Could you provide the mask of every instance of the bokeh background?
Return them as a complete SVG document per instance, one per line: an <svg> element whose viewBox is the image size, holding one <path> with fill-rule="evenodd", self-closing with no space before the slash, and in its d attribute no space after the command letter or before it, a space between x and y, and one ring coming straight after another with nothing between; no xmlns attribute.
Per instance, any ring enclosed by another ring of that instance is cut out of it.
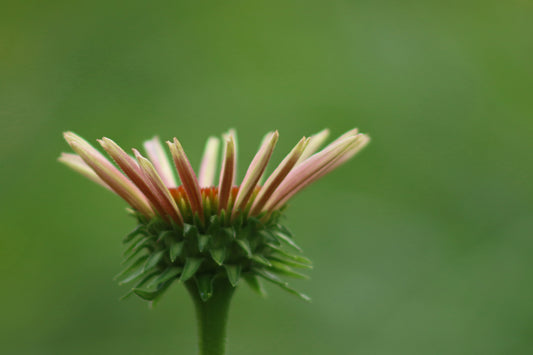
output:
<svg viewBox="0 0 533 355"><path fill-rule="evenodd" d="M69 150L60 133L70 129L92 141L105 135L130 148L157 134L166 139L177 135L197 166L205 138L235 127L239 134L241 161L250 161L264 132L277 128L282 135L273 161L278 161L300 137L329 127L336 136L355 126L373 137L371 145L352 161L291 201L288 224L315 264L311 280L294 283L314 298L310 305L268 285L269 297L263 300L244 286L236 295L230 317L228 354L533 354L533 166L533 65L533 4L528 1L251 1L90 1L3 1L0 16L0 156L1 160L0 207L0 354L195 354L196 331L191 302L183 288L174 287L154 310L138 299L117 301L126 290L111 279L120 270L121 238L134 226L121 200L55 162L60 152Z"/></svg>

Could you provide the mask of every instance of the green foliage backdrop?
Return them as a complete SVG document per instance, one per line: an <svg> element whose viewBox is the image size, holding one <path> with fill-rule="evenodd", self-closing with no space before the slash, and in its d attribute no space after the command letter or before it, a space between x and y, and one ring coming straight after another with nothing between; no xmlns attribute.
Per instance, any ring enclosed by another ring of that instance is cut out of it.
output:
<svg viewBox="0 0 533 355"><path fill-rule="evenodd" d="M269 286L270 296L264 301L244 287L236 294L229 324L229 354L524 354L533 352L533 219L532 114L531 95L533 87L531 1L278 1L260 2L220 1L106 1L84 2L3 0L0 15L0 198L0 306L0 354L192 354L197 344L192 304L183 288L174 287L153 311L139 300L117 301L124 292L111 278L120 268L121 239L135 224L124 213L125 203L54 161L67 147L60 132L71 129L92 141L106 135L126 147L139 147L142 141L158 133L164 140L177 135L196 165L206 138L232 127L238 129L241 161L249 162L265 131L278 128L281 136L274 160L279 160L301 136L329 127L336 136L355 126L370 134L374 141L358 157L293 200L287 212L290 226L315 265L311 280L296 283L314 299L310 305Z"/></svg>

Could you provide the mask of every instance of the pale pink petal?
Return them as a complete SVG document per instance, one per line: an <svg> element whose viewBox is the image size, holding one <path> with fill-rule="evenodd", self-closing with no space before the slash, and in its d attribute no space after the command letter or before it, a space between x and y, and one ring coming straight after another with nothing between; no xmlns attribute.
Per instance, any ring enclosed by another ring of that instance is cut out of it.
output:
<svg viewBox="0 0 533 355"><path fill-rule="evenodd" d="M238 213L244 209L255 188L269 161L278 139L279 135L277 131L271 133L270 137L261 147L255 156L250 165L240 186L232 212L232 218L235 218Z"/></svg>
<svg viewBox="0 0 533 355"><path fill-rule="evenodd" d="M330 172L334 170L338 167L343 164L350 159L355 155L370 142L370 137L365 134L357 134L356 136L358 139L352 144L348 150L337 159L336 158L335 162L322 171L317 177L315 181Z"/></svg>
<svg viewBox="0 0 533 355"><path fill-rule="evenodd" d="M207 140L202 159L199 172L199 185L202 187L206 187L213 186L215 181L215 174L217 165L219 145L219 138L211 137Z"/></svg>
<svg viewBox="0 0 533 355"><path fill-rule="evenodd" d="M286 201L288 197L294 195L297 191L301 190L303 184L313 178L314 175L349 149L351 145L357 138L355 137L348 137L341 140L337 140L329 145L320 152L307 159L290 172L284 180L268 200L263 210L271 211L279 206L280 206L280 201Z"/></svg>
<svg viewBox="0 0 533 355"><path fill-rule="evenodd" d="M255 215L260 213L268 199L287 175L294 167L305 150L310 139L303 137L299 142L284 159L278 166L266 181L266 182L262 187L255 199L250 211L250 215Z"/></svg>
<svg viewBox="0 0 533 355"><path fill-rule="evenodd" d="M225 138L226 142L225 150L223 159L222 166L219 178L219 183L218 196L219 204L218 208L219 212L226 209L231 191L234 179L235 171L235 144L233 135L229 134L227 138Z"/></svg>
<svg viewBox="0 0 533 355"><path fill-rule="evenodd" d="M357 128L355 128L346 132L336 139L336 141L339 141L345 139L343 138L352 137L358 135L359 133Z"/></svg>
<svg viewBox="0 0 533 355"><path fill-rule="evenodd" d="M188 199L189 203L191 206L192 211L198 213L199 217L203 220L203 210L201 192L197 178L185 153L179 141L174 137L174 143L168 142L167 143L169 147L180 178Z"/></svg>
<svg viewBox="0 0 533 355"><path fill-rule="evenodd" d="M71 132L67 132L63 135L72 148L94 171L107 185L134 208L143 214L149 217L154 217L154 212L150 205L148 200L143 193L110 162L99 152L87 142L85 140Z"/></svg>
<svg viewBox="0 0 533 355"><path fill-rule="evenodd" d="M142 156L138 151L134 149L134 153L141 169L145 179L150 185L155 192L160 202L168 216L174 221L180 225L183 225L183 219L179 211L177 204L162 179L158 174L155 168L150 161Z"/></svg>
<svg viewBox="0 0 533 355"><path fill-rule="evenodd" d="M354 137L350 137L347 139L352 139L352 142L346 146L344 150L336 155L332 154L332 159L313 173L308 175L292 187L287 187L287 192L277 200L277 202L265 208L270 211L278 209L282 206L293 196L298 192L333 170L345 162L352 157L364 147L369 141L369 137L363 134L359 134ZM318 163L316 167L319 167Z"/></svg>
<svg viewBox="0 0 533 355"><path fill-rule="evenodd" d="M149 159L150 159L156 170L163 181L168 188L172 188L177 186L177 184L173 170L167 155L160 141L159 137L156 136L150 140L144 142L144 147Z"/></svg>
<svg viewBox="0 0 533 355"><path fill-rule="evenodd" d="M57 160L66 165L77 172L88 178L94 182L100 185L113 192L114 192L90 167L85 163L81 157L75 154L67 153L61 153L61 155Z"/></svg>
<svg viewBox="0 0 533 355"><path fill-rule="evenodd" d="M328 137L330 133L329 129L325 129L309 137L309 142L304 152L300 157L297 163L298 164L302 162L316 152L321 147Z"/></svg>
<svg viewBox="0 0 533 355"><path fill-rule="evenodd" d="M259 145L259 150L271 137L272 132L268 132L268 133L264 135ZM266 172L262 174L262 175L257 184L261 186L264 185L265 180L267 177L267 176Z"/></svg>
<svg viewBox="0 0 533 355"><path fill-rule="evenodd" d="M147 182L146 179L137 162L129 155L117 144L111 139L105 137L98 141L100 144L109 155L117 164L122 170L143 193L151 203L153 208L161 215L165 216L165 210L156 194L156 193Z"/></svg>

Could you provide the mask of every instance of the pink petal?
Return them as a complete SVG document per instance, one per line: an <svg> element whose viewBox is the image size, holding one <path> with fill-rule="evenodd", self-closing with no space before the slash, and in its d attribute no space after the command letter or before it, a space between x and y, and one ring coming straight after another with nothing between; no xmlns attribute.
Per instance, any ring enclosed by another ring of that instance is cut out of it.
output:
<svg viewBox="0 0 533 355"><path fill-rule="evenodd" d="M80 137L71 132L67 132L63 135L72 148L94 171L107 185L135 209L149 217L153 217L154 213L147 199L138 188L99 152L88 143Z"/></svg>
<svg viewBox="0 0 533 355"><path fill-rule="evenodd" d="M279 135L277 131L272 133L270 137L261 147L252 161L240 186L235 202L232 213L232 218L235 218L238 213L244 209L256 186L267 165L277 142Z"/></svg>
<svg viewBox="0 0 533 355"><path fill-rule="evenodd" d="M149 140L144 142L144 147L147 154L159 175L164 182L167 187L171 188L177 186L177 185L174 173L167 155L164 150L159 138L157 136Z"/></svg>
<svg viewBox="0 0 533 355"><path fill-rule="evenodd" d="M216 137L211 137L207 140L199 172L199 185L202 187L208 187L214 185L218 154L219 145L219 141Z"/></svg>
<svg viewBox="0 0 533 355"><path fill-rule="evenodd" d="M131 180L144 194L148 199L159 214L163 216L165 215L165 210L163 206L160 202L155 192L147 182L146 179L137 162L130 156L117 144L111 139L105 137L98 141L100 144L109 155L117 164L122 170Z"/></svg>
<svg viewBox="0 0 533 355"><path fill-rule="evenodd" d="M160 203L163 207L167 215L174 221L183 226L183 219L179 211L177 204L162 179L158 174L155 168L150 161L142 156L138 151L134 149L134 153L141 169L145 179L155 193Z"/></svg>
<svg viewBox="0 0 533 355"><path fill-rule="evenodd" d="M307 185L309 185L304 183L311 181L314 175L348 150L351 145L357 138L355 137L348 137L341 140L336 140L325 148L320 152L312 156L299 165L289 173L283 182L279 186L269 199L265 205L264 210L272 211L280 206L281 202L286 200Z"/></svg>
<svg viewBox="0 0 533 355"><path fill-rule="evenodd" d="M310 139L303 137L299 142L284 159L270 176L262 187L255 199L249 214L254 215L259 214L267 201L272 194L287 175L293 168L299 160L301 156L305 151Z"/></svg>
<svg viewBox="0 0 533 355"><path fill-rule="evenodd" d="M309 142L304 152L301 156L297 163L298 164L302 162L306 159L313 154L321 147L328 137L330 133L329 129L325 129L309 137Z"/></svg>
<svg viewBox="0 0 533 355"><path fill-rule="evenodd" d="M223 161L219 179L219 187L218 196L219 204L218 208L219 212L226 209L233 184L235 173L235 166L236 162L235 155L235 144L233 135L230 133L226 139L226 143Z"/></svg>
<svg viewBox="0 0 533 355"><path fill-rule="evenodd" d="M317 180L328 173L334 170L338 167L343 164L354 156L370 142L370 136L363 134L358 134L356 137L358 138L346 152L342 155L332 164L331 164L319 174L313 182Z"/></svg>
<svg viewBox="0 0 533 355"><path fill-rule="evenodd" d="M269 206L268 210L271 211L275 210L281 207L293 196L304 188L313 183L345 162L352 157L369 142L369 137L363 134L359 134L354 137L347 138L353 140L344 150L335 156L328 162L313 173L300 181L295 187L291 189L272 206Z"/></svg>
<svg viewBox="0 0 533 355"><path fill-rule="evenodd" d="M223 134L223 139L229 140L230 136L233 141L233 147L235 160L234 161L234 170L233 179L231 183L232 186L236 184L236 182L238 170L237 171L238 165L238 143L237 134L235 129L231 129L225 134Z"/></svg>
<svg viewBox="0 0 533 355"><path fill-rule="evenodd" d="M185 153L179 141L175 137L173 143L167 142L172 154L179 176L181 180L193 212L197 212L200 218L203 220L203 210L201 192L197 178Z"/></svg>

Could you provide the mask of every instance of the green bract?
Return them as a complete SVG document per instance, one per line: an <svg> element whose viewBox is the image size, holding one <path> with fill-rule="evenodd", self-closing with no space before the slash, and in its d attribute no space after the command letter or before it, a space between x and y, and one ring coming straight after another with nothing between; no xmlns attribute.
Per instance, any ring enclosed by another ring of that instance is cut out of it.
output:
<svg viewBox="0 0 533 355"><path fill-rule="evenodd" d="M265 279L306 300L310 298L292 288L281 278L286 276L302 278L308 278L296 269L311 269L311 262L300 254L300 249L293 240L290 231L279 223L281 211L276 212L264 223L258 217L238 218L231 224L223 210L220 215L212 215L204 226L196 217L197 223L180 225L171 224L159 218L148 219L137 213L133 213L139 224L123 241L128 246L124 253L125 268L117 277L120 284L132 283L133 287L125 297L133 293L144 299L152 301L157 300L173 282L195 282L202 301L207 301L213 294L213 284L216 279L225 279L235 288L243 278L256 292L263 293L259 279Z"/></svg>

